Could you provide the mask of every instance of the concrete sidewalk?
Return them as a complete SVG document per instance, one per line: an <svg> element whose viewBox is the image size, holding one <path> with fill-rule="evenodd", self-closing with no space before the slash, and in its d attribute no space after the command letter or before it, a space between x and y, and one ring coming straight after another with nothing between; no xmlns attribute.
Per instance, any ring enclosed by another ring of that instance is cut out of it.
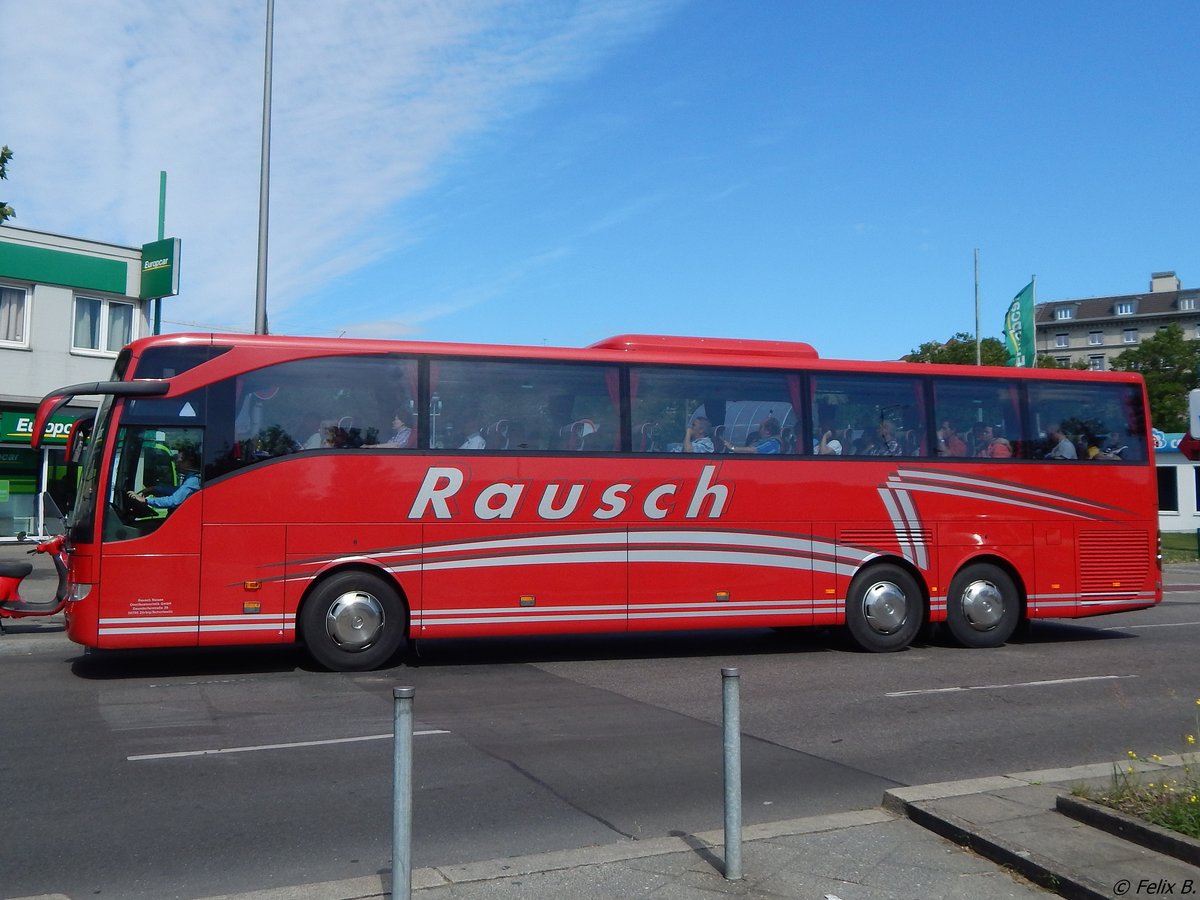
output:
<svg viewBox="0 0 1200 900"><path fill-rule="evenodd" d="M1085 824L1057 810L1058 798L1081 785L1108 786L1115 766L1127 767L1127 761L890 790L880 808L748 827L743 833L742 880L728 882L723 876L722 832L625 842L567 851L415 870L412 879L413 894L421 900L477 900L505 896L534 900L569 898L688 898L726 896L753 898L817 898L821 900L945 900L1043 897L1052 892L1075 899L1200 894L1200 841L1181 840L1151 827L1146 838L1154 850L1128 839L1135 824L1124 816L1101 813L1106 829ZM208 900L362 900L391 897L390 875L339 882L289 886ZM1138 765L1148 780L1180 779L1189 761L1176 757Z"/></svg>

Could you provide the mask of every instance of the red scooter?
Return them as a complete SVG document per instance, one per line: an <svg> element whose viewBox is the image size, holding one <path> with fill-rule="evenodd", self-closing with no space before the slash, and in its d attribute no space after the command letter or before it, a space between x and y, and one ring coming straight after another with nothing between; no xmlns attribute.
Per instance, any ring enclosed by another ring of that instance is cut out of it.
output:
<svg viewBox="0 0 1200 900"><path fill-rule="evenodd" d="M4 631L4 619L46 616L57 614L66 606L68 595L68 569L66 553L66 536L58 535L38 544L27 553L47 553L53 562L58 575L58 586L53 599L44 601L27 601L20 599L19 590L21 581L33 571L33 565L28 562L10 562L0 561L0 632ZM26 539L25 532L17 535L19 543Z"/></svg>

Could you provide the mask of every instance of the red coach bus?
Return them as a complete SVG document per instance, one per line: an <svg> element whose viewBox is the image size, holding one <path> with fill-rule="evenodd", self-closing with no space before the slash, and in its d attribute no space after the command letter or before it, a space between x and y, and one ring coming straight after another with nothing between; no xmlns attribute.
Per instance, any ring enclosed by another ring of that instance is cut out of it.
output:
<svg viewBox="0 0 1200 900"><path fill-rule="evenodd" d="M86 647L119 648L303 642L319 664L340 671L385 665L408 642L419 638L840 624L868 652L908 647L925 623L943 623L956 641L971 648L1001 645L1023 619L1081 617L1149 607L1161 601L1155 480L1144 387L1137 375L823 360L803 343L626 335L578 349L335 340L266 336L172 335L141 339L120 352L112 381L67 387L42 400L40 422L76 395L102 395L69 527L70 571L69 636Z"/></svg>

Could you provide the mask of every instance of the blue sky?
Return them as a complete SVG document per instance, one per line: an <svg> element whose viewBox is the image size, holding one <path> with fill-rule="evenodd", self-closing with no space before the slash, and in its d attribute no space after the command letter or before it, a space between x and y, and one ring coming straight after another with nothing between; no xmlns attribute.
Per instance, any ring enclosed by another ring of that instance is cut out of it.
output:
<svg viewBox="0 0 1200 900"><path fill-rule="evenodd" d="M980 249L982 335L999 336L1007 302L1036 273L1039 301L1146 291L1152 271L1175 270L1187 288L1200 285L1200 90L1193 50L1200 42L1200 4L1192 2L847 2L763 0L347 2L276 0L268 307L273 332L576 346L628 331L808 341L825 357L893 359L923 342L974 329L974 249ZM134 246L156 237L159 171L168 171L167 234L182 238L181 296L165 303L165 331L253 329L265 2L128 0L0 0L7 73L0 101L0 140L16 152L0 196L17 209L17 226Z"/></svg>

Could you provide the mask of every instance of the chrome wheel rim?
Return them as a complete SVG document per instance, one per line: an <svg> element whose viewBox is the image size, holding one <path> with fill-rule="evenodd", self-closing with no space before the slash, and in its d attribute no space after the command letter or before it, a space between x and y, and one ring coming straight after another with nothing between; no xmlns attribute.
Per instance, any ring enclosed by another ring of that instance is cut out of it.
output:
<svg viewBox="0 0 1200 900"><path fill-rule="evenodd" d="M868 588L864 595L863 606L864 616L869 627L877 633L887 635L896 633L903 625L907 619L909 611L909 602L906 594L899 586L891 582L879 582Z"/></svg>
<svg viewBox="0 0 1200 900"><path fill-rule="evenodd" d="M960 594L960 605L965 619L972 628L978 631L987 631L996 627L1003 618L1005 606L1003 595L994 583L983 580L977 580L968 585Z"/></svg>
<svg viewBox="0 0 1200 900"><path fill-rule="evenodd" d="M368 592L352 591L341 595L330 605L325 618L326 631L331 640L343 650L355 652L367 649L377 641L382 631L385 617L383 608L378 599Z"/></svg>

